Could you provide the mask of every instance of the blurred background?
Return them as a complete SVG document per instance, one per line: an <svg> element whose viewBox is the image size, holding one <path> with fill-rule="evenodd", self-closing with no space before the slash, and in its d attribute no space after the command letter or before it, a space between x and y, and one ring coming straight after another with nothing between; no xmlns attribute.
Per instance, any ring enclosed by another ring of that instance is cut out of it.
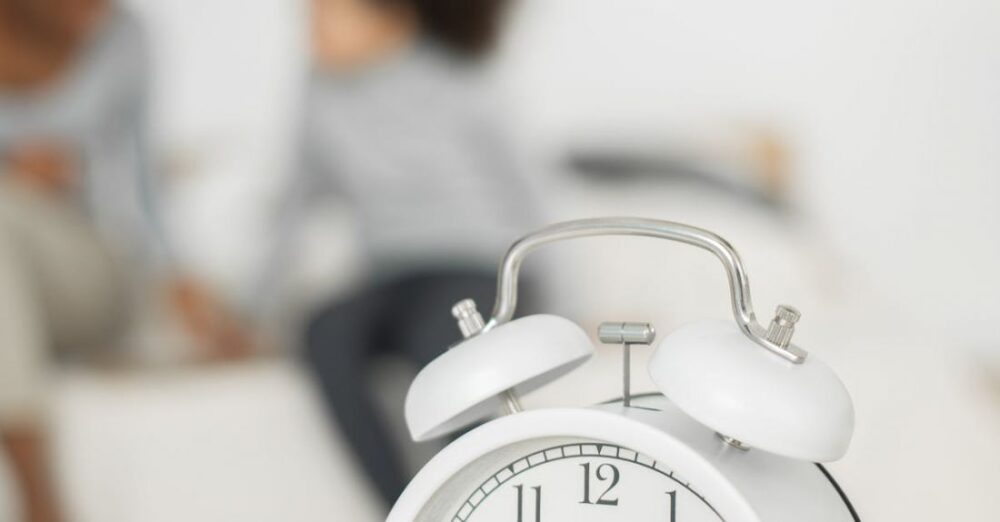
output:
<svg viewBox="0 0 1000 522"><path fill-rule="evenodd" d="M1000 3L989 0L883 0L819 2L477 0L463 3L429 0L0 0L0 520L105 522L382 520L399 488L441 446L408 444L402 417L402 400L415 371L459 337L449 313L450 303L471 296L488 313L496 264L513 238L551 221L609 215L631 215L685 222L715 231L734 243L750 272L759 315L787 302L803 311L796 341L835 367L854 397L858 428L848 457L829 466L865 520L991 520L1000 509L1000 233ZM716 261L694 249L642 239L593 239L552 247L526 263L526 309L567 315L592 333L602 320L650 321L663 333L694 319L729 316L728 288ZM614 348L598 345L598 356L579 370L524 399L527 407L588 405L617 396L621 361ZM650 353L637 348L637 369ZM653 390L642 370L639 389Z"/></svg>

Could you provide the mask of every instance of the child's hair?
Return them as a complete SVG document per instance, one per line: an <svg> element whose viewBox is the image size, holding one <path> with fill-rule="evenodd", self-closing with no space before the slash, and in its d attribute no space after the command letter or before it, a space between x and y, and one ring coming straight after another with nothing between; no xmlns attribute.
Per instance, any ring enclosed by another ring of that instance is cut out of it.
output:
<svg viewBox="0 0 1000 522"><path fill-rule="evenodd" d="M431 38L458 53L469 56L478 56L490 50L495 42L509 1L505 0L375 0L387 4L407 4L412 7L424 29Z"/></svg>

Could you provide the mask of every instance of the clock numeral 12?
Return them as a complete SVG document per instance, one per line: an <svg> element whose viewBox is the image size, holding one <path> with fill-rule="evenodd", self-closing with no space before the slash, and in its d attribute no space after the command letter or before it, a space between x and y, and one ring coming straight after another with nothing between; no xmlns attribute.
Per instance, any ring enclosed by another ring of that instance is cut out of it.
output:
<svg viewBox="0 0 1000 522"><path fill-rule="evenodd" d="M526 522L524 519L524 498L523 485L517 485L513 487L517 492L517 522ZM530 488L535 492L534 513L534 522L541 522L540 514L541 510L541 486L535 486Z"/></svg>
<svg viewBox="0 0 1000 522"><path fill-rule="evenodd" d="M584 478L584 490L582 504L590 504L616 506L620 503L617 498L613 499L607 499L605 498L618 483L620 479L620 471L614 465L605 463L598 466L595 471L595 475L598 481L606 481L611 480L610 484L595 502L591 500L590 482L591 474L591 463L579 464L583 468Z"/></svg>

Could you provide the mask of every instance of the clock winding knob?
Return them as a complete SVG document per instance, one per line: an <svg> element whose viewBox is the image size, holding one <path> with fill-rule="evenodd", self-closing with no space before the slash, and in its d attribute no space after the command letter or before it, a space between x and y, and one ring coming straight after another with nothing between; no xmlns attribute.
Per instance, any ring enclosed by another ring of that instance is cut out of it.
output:
<svg viewBox="0 0 1000 522"><path fill-rule="evenodd" d="M485 326L485 322L481 314L478 312L476 304L473 299L463 299L453 306L451 312L453 316L458 322L458 326L464 338L469 338L481 332Z"/></svg>
<svg viewBox="0 0 1000 522"><path fill-rule="evenodd" d="M779 305L776 310L775 315L770 324L767 333L767 340L785 349L790 343L794 330L795 325L801 317L801 313L793 307L786 305Z"/></svg>

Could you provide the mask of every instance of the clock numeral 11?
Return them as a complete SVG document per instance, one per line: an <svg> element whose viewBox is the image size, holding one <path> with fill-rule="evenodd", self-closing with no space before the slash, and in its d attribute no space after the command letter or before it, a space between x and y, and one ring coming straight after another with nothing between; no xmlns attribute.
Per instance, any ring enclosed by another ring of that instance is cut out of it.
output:
<svg viewBox="0 0 1000 522"><path fill-rule="evenodd" d="M524 496L523 485L517 485L513 487L517 492L517 522L527 522L524 517ZM540 514L541 510L541 486L535 486L530 488L534 491L534 522L541 522Z"/></svg>

